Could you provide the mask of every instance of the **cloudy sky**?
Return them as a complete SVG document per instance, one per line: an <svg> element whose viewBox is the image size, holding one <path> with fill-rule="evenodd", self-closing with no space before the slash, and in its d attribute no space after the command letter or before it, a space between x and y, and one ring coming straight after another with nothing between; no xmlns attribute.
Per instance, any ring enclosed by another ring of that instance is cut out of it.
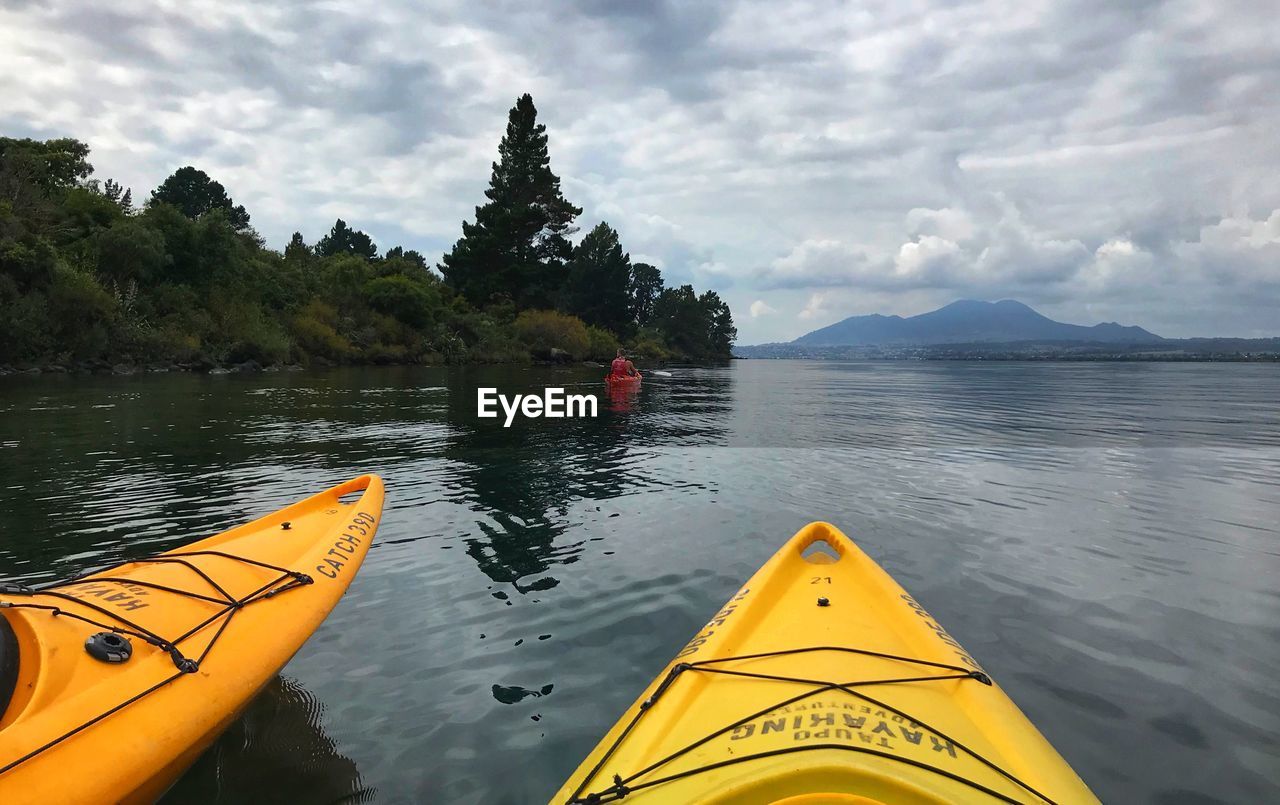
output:
<svg viewBox="0 0 1280 805"><path fill-rule="evenodd" d="M0 0L0 135L75 136L90 143L99 176L117 177L141 200L174 168L192 163L221 181L277 249L296 228L313 242L340 216L371 233L382 248L401 243L438 259L481 199L509 106L530 91L550 134L552 164L587 228L603 218L618 229L631 256L658 264L670 282L715 289L731 303L743 344L788 339L856 313L919 313L958 298L1017 298L1067 322L1134 322L1164 335L1280 335L1280 39L1272 5L1262 2L891 0L883 3L737 2L424 2L420 0L79 2Z"/></svg>

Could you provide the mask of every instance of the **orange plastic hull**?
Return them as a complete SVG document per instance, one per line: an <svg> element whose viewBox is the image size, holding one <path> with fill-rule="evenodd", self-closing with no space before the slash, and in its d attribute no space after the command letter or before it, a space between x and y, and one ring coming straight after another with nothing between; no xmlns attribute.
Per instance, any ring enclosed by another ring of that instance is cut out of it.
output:
<svg viewBox="0 0 1280 805"><path fill-rule="evenodd" d="M1 613L17 637L20 658L16 689L0 721L0 803L150 802L158 798L220 733L316 630L348 587L366 555L381 515L385 490L379 477L367 474L250 523L149 560L128 563L33 594L0 594ZM133 656L118 664L95 659L85 650L86 640L106 626L129 633ZM137 634L161 638L177 651L151 644ZM159 588L198 593L196 598ZM182 668L181 659L199 663ZM359 492L358 500L339 500Z"/></svg>

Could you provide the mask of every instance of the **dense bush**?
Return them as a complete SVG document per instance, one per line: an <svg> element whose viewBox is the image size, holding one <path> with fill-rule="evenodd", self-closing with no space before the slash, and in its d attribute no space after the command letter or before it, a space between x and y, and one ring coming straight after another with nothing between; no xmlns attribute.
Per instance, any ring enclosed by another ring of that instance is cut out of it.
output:
<svg viewBox="0 0 1280 805"><path fill-rule="evenodd" d="M217 324L218 332L222 335L218 358L234 364L252 360L264 365L286 362L290 355L292 342L280 322L269 316L260 306L251 303L233 302L220 307Z"/></svg>
<svg viewBox="0 0 1280 805"><path fill-rule="evenodd" d="M301 348L303 356L313 356L332 361L345 361L354 355L354 348L337 330L339 319L337 311L333 306L318 299L313 299L293 317L291 330L293 337Z"/></svg>
<svg viewBox="0 0 1280 805"><path fill-rule="evenodd" d="M101 286L94 276L62 264L58 266L48 292L48 319L55 342L64 348L69 357L75 359L98 359L109 353L111 330L117 319L118 306L115 298Z"/></svg>
<svg viewBox="0 0 1280 805"><path fill-rule="evenodd" d="M588 346L587 357L596 361L610 361L616 356L616 352L620 345L618 340L612 332L596 326L590 326L586 327L588 338Z"/></svg>
<svg viewBox="0 0 1280 805"><path fill-rule="evenodd" d="M655 361L664 361L672 358L672 353L666 346L660 333L656 330L649 328L642 328L637 335L628 345L628 355L635 359Z"/></svg>
<svg viewBox="0 0 1280 805"><path fill-rule="evenodd" d="M587 328L581 320L576 317L553 310L528 310L520 313L515 320L515 333L535 357L551 357L553 349L560 350L575 358L586 358L590 349L590 339Z"/></svg>
<svg viewBox="0 0 1280 805"><path fill-rule="evenodd" d="M380 277L368 281L364 287L364 296L370 307L416 328L424 328L432 322L435 311L441 307L438 294L405 276L397 275Z"/></svg>

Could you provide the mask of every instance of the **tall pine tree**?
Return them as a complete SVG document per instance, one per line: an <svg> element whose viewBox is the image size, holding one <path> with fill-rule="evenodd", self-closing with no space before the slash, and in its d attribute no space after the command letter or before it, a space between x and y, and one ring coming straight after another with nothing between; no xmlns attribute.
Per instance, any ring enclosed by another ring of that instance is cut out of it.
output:
<svg viewBox="0 0 1280 805"><path fill-rule="evenodd" d="M339 218L336 221L329 234L321 238L316 244L315 253L322 257L326 257L344 254L352 254L369 259L377 258L377 246L368 235L362 231L353 229L347 225L345 221Z"/></svg>
<svg viewBox="0 0 1280 805"><path fill-rule="evenodd" d="M463 236L442 260L440 270L449 284L478 307L507 298L521 308L550 306L564 283L565 264L573 252L566 236L573 233L572 223L582 210L568 202L561 193L559 179L550 169L545 125L536 122L537 113L530 94L523 94L510 111L506 132L499 146L499 160L493 164L486 204L476 208L476 223L463 223Z"/></svg>
<svg viewBox="0 0 1280 805"><path fill-rule="evenodd" d="M300 261L311 254L311 249L306 243L300 232L295 231L285 249L284 254L285 259L290 260Z"/></svg>
<svg viewBox="0 0 1280 805"><path fill-rule="evenodd" d="M570 311L588 324L595 325L625 336L632 330L629 294L632 268L629 255L622 250L618 235L606 222L602 222L590 231L575 249L569 267L565 296Z"/></svg>

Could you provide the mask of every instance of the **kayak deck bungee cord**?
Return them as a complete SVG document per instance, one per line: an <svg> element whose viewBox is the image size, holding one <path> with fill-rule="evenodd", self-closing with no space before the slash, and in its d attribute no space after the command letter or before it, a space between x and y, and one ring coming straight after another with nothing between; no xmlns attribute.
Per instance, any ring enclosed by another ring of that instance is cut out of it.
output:
<svg viewBox="0 0 1280 805"><path fill-rule="evenodd" d="M320 624L346 590L368 551L381 513L384 491L380 478L366 474L255 521L179 549L41 587L0 584L0 802L151 802L160 796L295 653Z"/></svg>
<svg viewBox="0 0 1280 805"><path fill-rule="evenodd" d="M652 683L552 799L555 804L594 805L625 800L630 803L785 803L789 805L991 802L1061 805L1098 802L1088 788L971 656L884 571L833 525L815 522L801 530L743 587Z"/></svg>

